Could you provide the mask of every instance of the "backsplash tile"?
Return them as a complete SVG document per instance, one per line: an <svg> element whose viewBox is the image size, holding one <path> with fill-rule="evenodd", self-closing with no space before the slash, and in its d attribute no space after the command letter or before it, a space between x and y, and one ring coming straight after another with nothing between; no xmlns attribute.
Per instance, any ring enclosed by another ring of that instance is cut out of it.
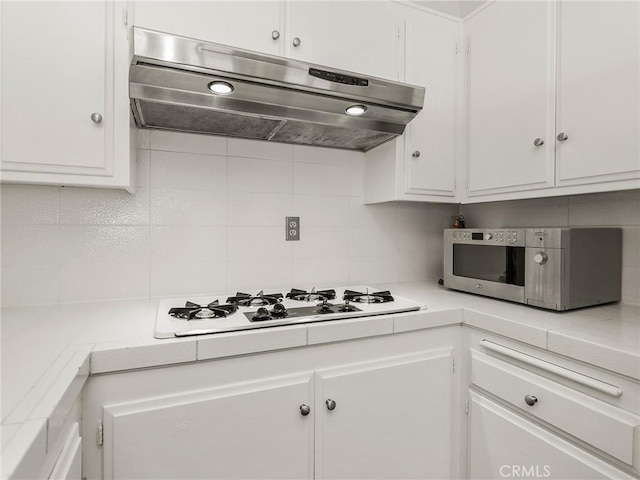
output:
<svg viewBox="0 0 640 480"><path fill-rule="evenodd" d="M59 217L58 209L59 187L41 186L2 184L0 188L0 204L2 208L1 215L2 226L13 224L19 225L30 224L58 224Z"/></svg>
<svg viewBox="0 0 640 480"><path fill-rule="evenodd" d="M364 155L354 152L155 131L140 134L138 166L139 190L135 196L116 190L3 184L0 188L2 233L2 302L3 306L50 304L121 298L172 297L213 294L218 292L302 288L418 280L434 281L442 275L442 229L448 227L451 215L464 214L468 226L571 225L615 225L623 227L623 301L636 304L640 303L640 197L637 191L457 206L403 202L364 205ZM301 241L285 242L284 216L301 216Z"/></svg>

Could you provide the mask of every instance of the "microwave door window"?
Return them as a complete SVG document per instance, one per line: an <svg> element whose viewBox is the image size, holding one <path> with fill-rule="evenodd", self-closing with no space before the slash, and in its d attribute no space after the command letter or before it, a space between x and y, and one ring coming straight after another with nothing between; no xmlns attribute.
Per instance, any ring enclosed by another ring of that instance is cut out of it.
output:
<svg viewBox="0 0 640 480"><path fill-rule="evenodd" d="M521 247L514 247L485 245L453 244L453 275L500 283L524 286L524 257L525 249Z"/></svg>

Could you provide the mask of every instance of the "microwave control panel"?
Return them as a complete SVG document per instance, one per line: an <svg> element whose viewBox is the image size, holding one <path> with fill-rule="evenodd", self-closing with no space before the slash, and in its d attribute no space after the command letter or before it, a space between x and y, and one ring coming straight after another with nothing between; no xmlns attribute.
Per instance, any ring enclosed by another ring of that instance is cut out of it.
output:
<svg viewBox="0 0 640 480"><path fill-rule="evenodd" d="M525 234L524 229L494 229L488 230L482 229L448 229L452 241L462 243L471 243L501 245L524 246L525 238Z"/></svg>

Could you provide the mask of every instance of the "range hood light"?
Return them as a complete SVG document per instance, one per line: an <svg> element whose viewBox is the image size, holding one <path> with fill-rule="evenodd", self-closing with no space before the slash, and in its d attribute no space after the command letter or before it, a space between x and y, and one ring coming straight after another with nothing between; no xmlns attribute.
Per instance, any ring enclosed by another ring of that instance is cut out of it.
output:
<svg viewBox="0 0 640 480"><path fill-rule="evenodd" d="M362 115L367 111L367 107L365 105L357 104L356 105L352 105L347 108L345 112L349 115L354 116L358 116Z"/></svg>
<svg viewBox="0 0 640 480"><path fill-rule="evenodd" d="M227 82L223 81L214 81L209 83L208 87L213 93L223 95L231 93L234 89L233 85Z"/></svg>

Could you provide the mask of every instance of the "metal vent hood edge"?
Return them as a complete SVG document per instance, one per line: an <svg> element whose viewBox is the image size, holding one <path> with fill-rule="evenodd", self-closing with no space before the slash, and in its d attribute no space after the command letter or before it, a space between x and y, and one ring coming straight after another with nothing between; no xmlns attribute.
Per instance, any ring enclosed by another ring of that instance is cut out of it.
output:
<svg viewBox="0 0 640 480"><path fill-rule="evenodd" d="M133 31L133 54L130 70L130 97L133 116L138 127L227 136L285 143L367 151L402 134L406 126L421 110L425 92L423 88L299 61L135 27ZM233 91L225 95L215 95L207 86L214 80L221 80L233 85ZM356 103L368 108L363 116L350 116L345 113L346 108Z"/></svg>

